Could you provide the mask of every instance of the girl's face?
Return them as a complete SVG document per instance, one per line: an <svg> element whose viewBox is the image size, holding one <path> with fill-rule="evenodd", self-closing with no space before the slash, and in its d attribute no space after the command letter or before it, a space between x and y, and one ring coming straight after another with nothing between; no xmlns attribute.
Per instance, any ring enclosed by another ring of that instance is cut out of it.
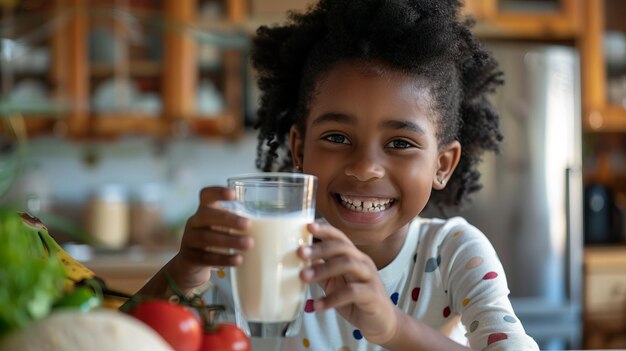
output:
<svg viewBox="0 0 626 351"><path fill-rule="evenodd" d="M341 62L336 65L319 80L310 104L305 136L301 135L294 126L291 131L291 147L294 163L306 173L318 176L317 210L329 223L341 230L357 245L373 245L399 235L403 238L407 223L421 212L429 198L432 188L442 189L459 161L460 147L457 141L439 149L437 139L436 112L427 87L415 79L377 64L356 64L352 62Z"/></svg>

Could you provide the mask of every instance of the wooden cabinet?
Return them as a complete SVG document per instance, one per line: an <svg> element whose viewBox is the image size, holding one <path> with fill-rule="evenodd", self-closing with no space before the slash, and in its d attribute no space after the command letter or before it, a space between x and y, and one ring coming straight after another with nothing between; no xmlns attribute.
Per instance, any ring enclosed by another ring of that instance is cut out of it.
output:
<svg viewBox="0 0 626 351"><path fill-rule="evenodd" d="M238 135L243 125L246 34L269 18L275 22L285 17L275 17L292 7L301 9L313 0L299 0L291 5L275 0L162 0L158 1L136 0L56 0L52 1L22 1L15 8L2 10L2 38L20 38L48 49L50 65L43 81L49 89L48 95L55 102L54 108L43 111L28 106L21 111L29 115L27 122L30 134L53 133L78 138L99 138L132 133L165 136L188 130L204 135ZM624 0L465 0L464 11L477 19L476 33L483 38L564 42L580 47L582 69L583 123L588 132L626 132L626 111L623 101L619 103L614 92L624 72L608 72L602 39L608 33L626 33L626 24L622 19L626 6ZM2 97L9 96L25 75L2 65ZM119 96L114 103L101 102L97 97L111 95L107 86L117 87L112 94ZM12 113L11 109L1 108L0 114Z"/></svg>
<svg viewBox="0 0 626 351"><path fill-rule="evenodd" d="M163 137L179 133L189 133L208 136L237 137L243 129L243 96L244 64L247 47L247 39L241 28L246 11L246 0L192 0L188 1L168 0L155 1L135 0L55 0L38 10L41 19L51 24L29 31L19 30L36 11L29 8L18 7L3 10L3 23L12 22L1 36L19 41L36 31L49 39L50 55L49 75L55 80L47 85L54 89L49 95L56 96L54 113L34 113L23 103L16 109L1 109L3 115L19 112L24 115L29 135L51 134L78 139L97 139L133 134ZM2 69L3 96L10 96L12 89L20 84L11 70ZM205 65L208 51L212 65ZM49 3L33 1L24 3Z"/></svg>
<svg viewBox="0 0 626 351"><path fill-rule="evenodd" d="M29 119L28 124L29 130L36 132L51 130L58 120L67 118L73 109L72 102L76 101L84 91L77 84L77 75L80 71L68 69L76 64L75 52L69 49L76 43L76 37L66 35L80 26L80 22L76 17L68 18L61 15L66 10L66 4L59 2L32 2L25 5L20 3L12 7L7 7L12 2L6 2L0 6L0 78L0 117L19 115L27 115ZM59 21L52 21L57 17Z"/></svg>
<svg viewBox="0 0 626 351"><path fill-rule="evenodd" d="M626 38L620 43L619 36L626 36L626 23L623 18L626 11L626 2L619 0L599 0L595 1L585 1L585 16L584 31L581 37L581 50L583 94L583 123L587 131L604 132L626 132L626 50L626 46ZM624 51L623 57L615 59L606 57L607 48L605 44L610 36L618 40L611 40L610 45L617 47L611 51ZM622 81L624 85L621 93L612 94L609 88L616 81ZM611 67L613 60L622 61L619 67ZM610 95L624 95L617 97Z"/></svg>
<svg viewBox="0 0 626 351"><path fill-rule="evenodd" d="M472 15L478 22L474 30L482 37L496 37L510 39L573 39L580 33L582 21L582 0L464 0L464 13ZM293 0L289 1L271 0L250 0L250 19L254 25L275 22L283 20L285 12L290 9L303 10L315 0Z"/></svg>
<svg viewBox="0 0 626 351"><path fill-rule="evenodd" d="M584 324L584 345L586 349L593 349L626 348L626 247L587 247L585 251L585 290L584 309L585 313Z"/></svg>
<svg viewBox="0 0 626 351"><path fill-rule="evenodd" d="M626 196L626 23L623 19L626 9L626 2L621 0L584 1L584 30L581 34L580 42L582 77L582 115L585 134L585 184L597 183L607 186L621 197Z"/></svg>
<svg viewBox="0 0 626 351"><path fill-rule="evenodd" d="M546 40L566 40L575 39L581 31L582 17L582 0L536 0L532 1L520 0L465 0L465 11L470 14L478 21L474 31L480 36L488 38Z"/></svg>

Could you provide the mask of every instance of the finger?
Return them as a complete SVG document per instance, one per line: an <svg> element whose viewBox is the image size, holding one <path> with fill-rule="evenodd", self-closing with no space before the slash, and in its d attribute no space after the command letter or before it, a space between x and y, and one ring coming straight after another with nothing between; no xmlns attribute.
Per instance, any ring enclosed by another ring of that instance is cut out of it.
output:
<svg viewBox="0 0 626 351"><path fill-rule="evenodd" d="M320 282L332 278L337 278L343 276L350 282L367 282L371 280L375 271L375 267L372 267L366 260L360 259L350 256L337 256L327 260L323 263L316 263L302 270L300 274L301 279L306 282Z"/></svg>
<svg viewBox="0 0 626 351"><path fill-rule="evenodd" d="M192 248L201 249L220 248L242 250L248 250L254 245L253 238L247 235L235 235L224 233L220 231L203 229L190 230L187 236L186 245Z"/></svg>
<svg viewBox="0 0 626 351"><path fill-rule="evenodd" d="M318 264L322 264L326 261L320 258L314 259L310 259L311 253L311 247L309 246L302 246L297 249L297 255L302 259L308 262L308 265Z"/></svg>
<svg viewBox="0 0 626 351"><path fill-rule="evenodd" d="M350 242L349 238L340 230L327 223L323 222L315 222L307 225L307 229L314 237L323 240L337 240L341 241Z"/></svg>
<svg viewBox="0 0 626 351"><path fill-rule="evenodd" d="M362 253L350 242L331 240L326 240L307 246L303 246L298 249L297 253L302 259L309 260L326 259L342 255L362 255Z"/></svg>
<svg viewBox="0 0 626 351"><path fill-rule="evenodd" d="M345 285L342 289L338 289L323 297L314 301L314 308L318 313L331 308L337 308L352 304L357 304L361 301L365 301L369 298L368 295L372 292L372 288L369 284L361 283L352 283Z"/></svg>
<svg viewBox="0 0 626 351"><path fill-rule="evenodd" d="M239 253L229 254L208 251L199 249L188 248L186 249L181 249L181 254L183 255L184 259L195 265L201 266L222 267L239 265L243 262L243 258Z"/></svg>
<svg viewBox="0 0 626 351"><path fill-rule="evenodd" d="M229 228L235 231L244 231L249 225L249 219L230 212L226 210L208 207L203 207L201 206L193 216L189 220L187 224L190 228L206 228L211 227L215 229L221 227L223 232L229 232Z"/></svg>
<svg viewBox="0 0 626 351"><path fill-rule="evenodd" d="M207 187L203 188L200 192L200 207L214 207L218 201L228 201L234 199L234 192L232 189L224 187L212 186L214 187Z"/></svg>

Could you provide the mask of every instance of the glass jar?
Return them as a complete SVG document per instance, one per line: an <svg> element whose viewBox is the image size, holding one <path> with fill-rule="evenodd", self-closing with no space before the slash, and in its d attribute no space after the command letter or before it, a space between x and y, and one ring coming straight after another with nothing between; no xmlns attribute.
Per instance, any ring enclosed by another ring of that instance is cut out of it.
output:
<svg viewBox="0 0 626 351"><path fill-rule="evenodd" d="M87 229L93 240L95 246L111 249L120 249L125 247L128 243L130 230L130 224L129 220L130 214L127 191L123 186L115 184L108 184L98 189L90 199L87 211Z"/></svg>
<svg viewBox="0 0 626 351"><path fill-rule="evenodd" d="M147 183L138 187L137 192L134 197L131 212L131 226L130 243L143 246L154 246L162 244L164 235L161 208L162 193L163 191L161 185L154 183Z"/></svg>

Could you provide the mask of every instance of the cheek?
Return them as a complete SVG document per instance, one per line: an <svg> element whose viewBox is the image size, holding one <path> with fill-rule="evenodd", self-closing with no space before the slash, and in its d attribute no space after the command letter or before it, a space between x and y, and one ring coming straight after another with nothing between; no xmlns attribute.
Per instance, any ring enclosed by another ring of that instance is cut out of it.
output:
<svg viewBox="0 0 626 351"><path fill-rule="evenodd" d="M409 220L414 217L420 214L426 206L430 197L432 191L432 187L426 187L422 186L418 187L416 186L409 189L409 193L403 194L403 200L399 203L402 207L401 213L403 214L402 216Z"/></svg>
<svg viewBox="0 0 626 351"><path fill-rule="evenodd" d="M311 137L307 136L303 152L303 161L304 171L310 174L316 175L319 178L317 182L321 182L323 177L327 176L337 169L336 154L329 153L325 150L320 148L317 144L311 142Z"/></svg>
<svg viewBox="0 0 626 351"><path fill-rule="evenodd" d="M413 167L409 171L402 174L396 174L396 184L398 184L402 190L403 204L412 210L421 211L426 204L432 191L432 178L429 173L425 169L418 167Z"/></svg>

